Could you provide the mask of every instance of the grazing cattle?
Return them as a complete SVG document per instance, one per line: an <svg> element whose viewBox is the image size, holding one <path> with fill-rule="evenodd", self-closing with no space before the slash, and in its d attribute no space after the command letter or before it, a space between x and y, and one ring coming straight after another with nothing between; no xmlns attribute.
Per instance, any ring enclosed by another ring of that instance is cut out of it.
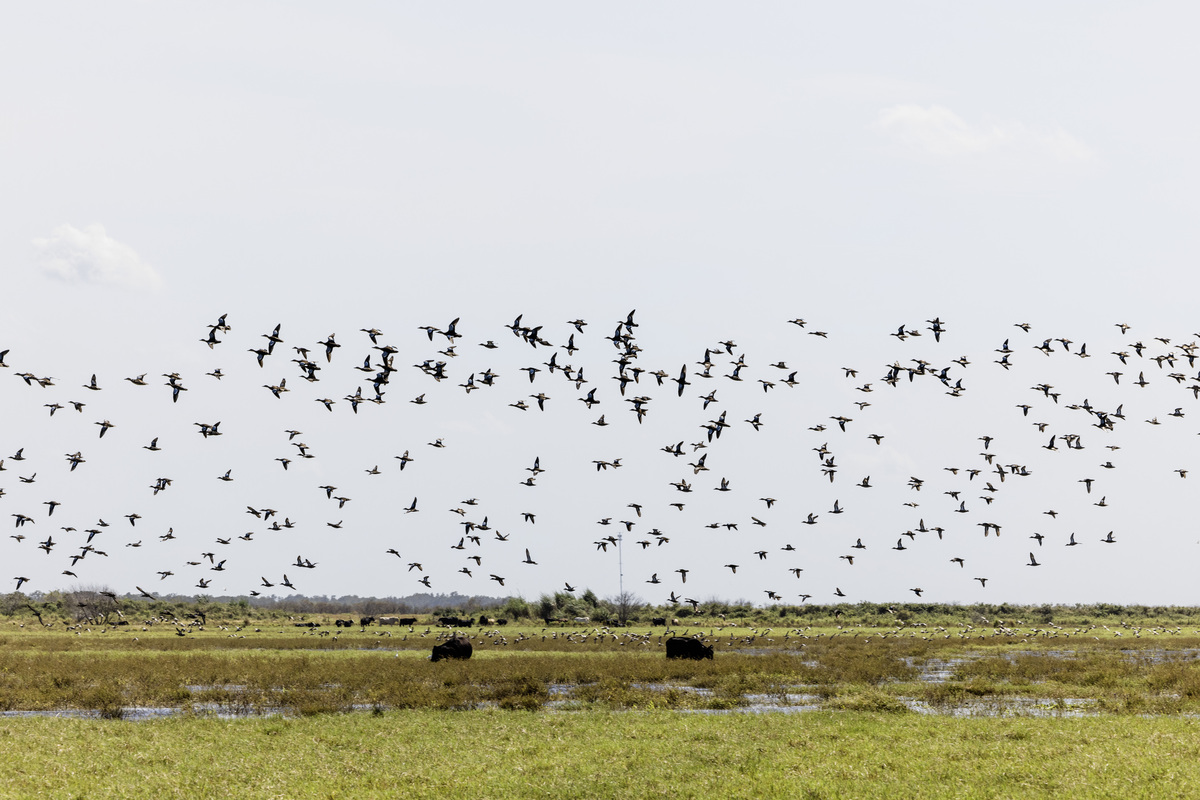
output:
<svg viewBox="0 0 1200 800"><path fill-rule="evenodd" d="M473 649L470 641L464 638L456 637L445 642L434 646L432 650L431 661L436 662L443 659L470 659Z"/></svg>
<svg viewBox="0 0 1200 800"><path fill-rule="evenodd" d="M360 627L366 627L375 622L376 618L373 616L367 616L360 619Z"/></svg>
<svg viewBox="0 0 1200 800"><path fill-rule="evenodd" d="M651 626L660 626L664 627L668 624L665 618L652 618L651 622Z"/></svg>
<svg viewBox="0 0 1200 800"><path fill-rule="evenodd" d="M398 624L402 626L413 627L417 622L417 618L404 617L406 618L399 618Z"/></svg>
<svg viewBox="0 0 1200 800"><path fill-rule="evenodd" d="M496 625L500 626L507 625L509 621L505 618L501 618L496 620Z"/></svg>
<svg viewBox="0 0 1200 800"><path fill-rule="evenodd" d="M400 622L398 617L392 617L378 617L378 625L396 625Z"/></svg>
<svg viewBox="0 0 1200 800"><path fill-rule="evenodd" d="M681 624L679 619L677 618L673 618L671 622L672 626L680 626Z"/></svg>
<svg viewBox="0 0 1200 800"><path fill-rule="evenodd" d="M683 658L695 660L708 659L713 659L713 646L703 644L700 640L689 637L671 637L666 642L666 654L668 659L678 659Z"/></svg>
<svg viewBox="0 0 1200 800"><path fill-rule="evenodd" d="M352 619L343 620L341 619L335 619L335 627L347 627L345 628L353 627L354 623Z"/></svg>
<svg viewBox="0 0 1200 800"><path fill-rule="evenodd" d="M585 616L574 617L574 622L579 623L586 623L590 622L589 617Z"/></svg>
<svg viewBox="0 0 1200 800"><path fill-rule="evenodd" d="M469 619L460 619L456 617L441 617L438 624L441 626L452 627L472 627L473 622Z"/></svg>

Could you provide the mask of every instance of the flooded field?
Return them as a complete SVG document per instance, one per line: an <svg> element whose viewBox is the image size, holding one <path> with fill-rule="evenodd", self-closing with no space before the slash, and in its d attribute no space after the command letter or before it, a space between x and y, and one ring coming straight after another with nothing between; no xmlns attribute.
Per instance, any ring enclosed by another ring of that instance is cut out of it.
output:
<svg viewBox="0 0 1200 800"><path fill-rule="evenodd" d="M691 716L783 716L821 712L850 712L944 718L1194 717L1200 714L1200 631L1176 625L1082 625L1060 628L1009 624L977 631L970 624L834 625L771 628L711 624L679 629L585 626L572 629L530 625L449 629L430 626L384 631L368 628L333 633L289 623L85 627L12 626L0 636L0 716L145 721L173 718L214 720L296 718L324 715L363 716L413 710L458 712L525 711L564 717L593 712L660 712ZM678 634L712 647L712 659L667 658L667 642ZM431 662L431 649L453 636L472 642L471 658Z"/></svg>
<svg viewBox="0 0 1200 800"><path fill-rule="evenodd" d="M185 683L177 690L178 704L129 704L114 696L99 708L64 704L54 708L21 708L9 698L0 717L49 717L145 721L173 717L237 718L306 715L319 712L372 713L431 705L462 711L496 708L518 708L568 714L599 708L638 710L654 708L697 714L793 714L819 711L860 710L956 717L1082 717L1124 712L1193 716L1200 712L1184 702L1196 694L1192 683L1179 685L1180 674L1194 681L1200 661L1200 649L1191 647L1095 651L1049 650L966 651L952 655L910 655L894 658L892 673L856 684L848 675L837 681L829 681L830 653L814 659L807 652L765 649L726 655L723 660L738 657L746 668L771 662L772 678L748 680L749 669L727 675L680 673L665 680L637 680L618 674L601 675L594 680L547 680L531 668L544 659L523 657L515 672L497 669L505 657L454 665L459 671L439 676L444 690L453 684L457 693L449 700L420 702L407 697L398 701L396 692L367 701L360 682L323 681L304 688L283 683L266 686L256 683ZM818 679L811 682L789 682L778 672L781 658L788 672L807 672ZM401 652L375 650L371 653L397 663ZM1138 703L1130 676L1143 676ZM1175 685L1162 677L1169 672L1176 677Z"/></svg>

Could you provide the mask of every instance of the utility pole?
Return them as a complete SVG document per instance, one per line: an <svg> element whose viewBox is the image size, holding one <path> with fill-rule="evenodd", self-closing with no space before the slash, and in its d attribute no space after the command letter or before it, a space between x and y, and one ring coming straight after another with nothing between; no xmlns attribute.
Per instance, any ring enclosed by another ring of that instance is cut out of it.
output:
<svg viewBox="0 0 1200 800"><path fill-rule="evenodd" d="M623 535L619 533L617 538L618 554L619 582L619 598L624 596L623 587L623 551L622 549Z"/></svg>

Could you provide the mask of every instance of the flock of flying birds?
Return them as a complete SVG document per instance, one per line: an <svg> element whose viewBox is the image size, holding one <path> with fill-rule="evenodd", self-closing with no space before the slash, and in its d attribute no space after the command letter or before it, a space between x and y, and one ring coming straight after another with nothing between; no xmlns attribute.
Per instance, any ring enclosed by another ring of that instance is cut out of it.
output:
<svg viewBox="0 0 1200 800"><path fill-rule="evenodd" d="M74 425L78 441L71 453L51 454L10 427L0 437L0 499L16 524L3 551L18 591L59 589L26 577L31 559L57 559L70 581L102 583L126 548L158 549L162 560L132 585L144 596L210 587L216 575L239 567L239 544L305 526L342 531L343 520L302 521L274 508L244 505L256 530L218 535L196 533L195 514L175 522L153 512L155 497L178 491L176 477L158 476L114 499L130 509L119 518L88 515L70 496L39 495L47 471L58 470L55 487L69 487L92 471L120 469L109 448L138 446L154 457L167 450L167 434L136 443L121 439L123 419L90 419L87 407L99 393L146 391L171 408L186 407L196 380L223 387L250 374L291 373L258 389L277 423L280 454L269 456L294 492L315 494L339 512L353 501L332 479L318 485L299 466L318 456L301 431L285 422L302 401L351 426L395 403L421 407L457 394L501 395L506 402L479 414L546 415L567 404L599 432L592 441L609 442L608 425L630 432L672 430L672 441L619 457L591 458L556 449L554 459L586 461L592 481L637 463L643 464L634 496L597 519L558 520L551 540L535 534L548 467L536 453L507 475L500 517L488 515L473 491L440 510L416 496L394 505L405 476L423 470L424 448L469 450L460 442L421 427L423 442L356 467L361 476L397 475L380 500L405 519L422 511L442 518L396 542L391 531L367 532L367 554L392 563L413 592L482 579L503 588L514 572L554 562L556 591L574 592L581 581L563 568L589 558L629 560L631 585L663 586L661 602L698 604L697 595L721 595L750 571L766 602L854 599L855 565L939 541L947 546L967 535L1029 539L1027 568L1043 566L1047 546L1113 546L1124 540L1115 528L1085 538L1057 523L1080 505L1104 509L1119 486L1105 476L1120 465L1117 428L1179 424L1187 402L1200 398L1197 343L1140 338L1102 354L1064 337L1042 338L1020 322L988 359L898 360L876 365L869 381L858 367L841 367L842 407L818 420L802 420L814 379L804 365L750 359L732 339L697 346L696 362L649 365L638 341L636 312L630 312L601 339L581 318L558 324L564 337L549 342L547 328L514 318L506 336L468 338L461 320L418 326L413 343L391 344L376 327L302 343L284 339L284 324L239 340L223 314L191 345L225 364L200 375L81 376L71 381L42 375L15 350L0 350L0 366L24 384L23 400L42 406L52 425ZM893 393L917 391L953 399L966 397L979 370L1002 376L1027 359L1093 361L1111 393L1143 393L1152 383L1173 393L1155 416L1127 419L1124 400L1101 407L1041 380L1027 389L1027 399L1002 412L1029 424L1046 454L1102 453L1082 468L1071 507L1041 509L1054 532L997 522L1005 495L1036 474L1025 439L1011 450L991 435L980 435L972 463L942 466L938 476L845 474L886 443L877 409ZM772 435L772 427L812 437L810 465L787 477L794 487L801 472L834 497L828 506L797 508L813 489L749 497L724 451L732 438ZM837 561L813 563L800 532L841 520L883 484L903 482L904 530L887 534L859 523L839 524L823 541L836 541ZM271 576L237 570L236 596L298 588L292 579L347 555L344 541L332 537L317 559L273 556ZM936 318L889 333L900 343L930 341L941 358L948 324ZM830 335L797 318L779 323L796 342L823 348ZM949 574L987 587L989 576L966 571L967 559L950 551L937 551ZM725 518L700 520L686 510L712 507L710 491L737 496ZM231 432L197 408L192 426L204 443ZM729 535L718 549L687 543L700 528ZM236 464L203 479L234 483L244 470ZM483 357L506 362L499 370L458 368ZM552 503L590 488L558 485ZM225 503L215 487L204 489L207 504ZM444 491L459 492L445 461ZM1170 469L1179 480L1189 473L1182 463ZM340 382L348 392L325 392L324 386ZM667 565L632 573L641 562ZM651 479L668 469L678 480ZM416 350L412 365L397 360ZM792 392L793 402L771 399Z"/></svg>

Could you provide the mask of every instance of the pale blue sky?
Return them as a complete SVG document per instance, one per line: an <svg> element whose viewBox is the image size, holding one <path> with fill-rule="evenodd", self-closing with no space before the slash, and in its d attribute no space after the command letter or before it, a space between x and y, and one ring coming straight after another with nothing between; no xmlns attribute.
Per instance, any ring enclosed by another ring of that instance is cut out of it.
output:
<svg viewBox="0 0 1200 800"><path fill-rule="evenodd" d="M164 591L242 593L287 574L305 594L410 594L424 573L436 592L495 593L494 573L527 599L569 584L616 592L616 558L592 544L628 518L635 542L657 527L671 543L625 549L626 587L657 603L669 595L784 600L904 600L919 586L929 600L1188 603L1199 543L1181 469L1198 468L1193 367L1112 356L1140 339L1148 357L1197 339L1196 142L1194 10L1189 4L756 4L423 6L242 3L198 6L77 4L13 8L0 35L0 156L4 309L0 324L0 400L9 420L0 432L0 508L36 519L0 544L0 557L34 589L69 588L69 559L99 516L109 556L79 562L79 583ZM668 385L630 389L654 398L640 427L616 390L612 329L635 307L640 367L694 373L705 349L732 337L747 381L693 378L682 399ZM586 366L583 390L544 370L533 385L521 369L550 359L504 329L519 313L558 349L580 316L590 324L558 362ZM348 409L373 326L399 351L385 405ZM699 426L724 409L732 422L699 475L659 448L704 436ZM882 382L888 363L916 358L949 370L968 390L956 399L929 375L893 389ZM1000 462L1027 465L1034 475L1000 483L989 506L964 470L983 465L983 435ZM332 333L343 346L311 385L287 359ZM418 328L459 317L459 358L444 358ZM456 551L462 521L483 518L510 538ZM266 531L244 507L278 507L298 523L287 533ZM1089 359L1033 351L1048 336L1088 343ZM1127 416L1112 432L1092 428L1096 417L1063 407L1083 403ZM284 342L261 370L250 352L278 322ZM410 366L429 358L447 360L452 380L436 383ZM904 552L888 549L922 521L947 528L944 541L919 531ZM223 312L233 328L213 351L199 341ZM215 547L228 555L224 572L185 564ZM1051 434L1082 434L1085 450L1043 449ZM457 384L491 367L498 385L467 394ZM945 321L944 341L888 335ZM508 407L538 390L552 396L545 413ZM839 468L831 485L812 450L827 442ZM299 429L318 458L299 461L285 429ZM159 374L178 371L188 389L175 405ZM220 419L227 436L203 441L192 423ZM316 487L336 484L353 499L339 510ZM532 488L519 485L536 455L547 470ZM1033 532L1046 535L1037 568L1027 566ZM1014 349L1012 370L993 364L1006 337ZM44 390L11 375L25 371L56 379ZM575 399L594 386L603 404L589 411ZM277 401L264 387L286 376L290 392ZM62 455L79 450L88 461L70 473ZM1002 539L983 538L980 521L1002 524ZM1031 387L1044 382L1062 394L1058 406ZM418 459L401 474L393 457L407 449ZM619 457L625 467L597 472L592 461ZM946 491L961 491L970 511L959 515ZM667 484L686 476L696 489L684 496ZM159 476L174 480L158 497L147 487ZM704 411L699 396L716 388L719 402ZM844 435L828 417L854 417ZM1095 476L1095 497L1076 482ZM123 381L146 371L149 387ZM320 566L294 568L298 553Z"/></svg>

